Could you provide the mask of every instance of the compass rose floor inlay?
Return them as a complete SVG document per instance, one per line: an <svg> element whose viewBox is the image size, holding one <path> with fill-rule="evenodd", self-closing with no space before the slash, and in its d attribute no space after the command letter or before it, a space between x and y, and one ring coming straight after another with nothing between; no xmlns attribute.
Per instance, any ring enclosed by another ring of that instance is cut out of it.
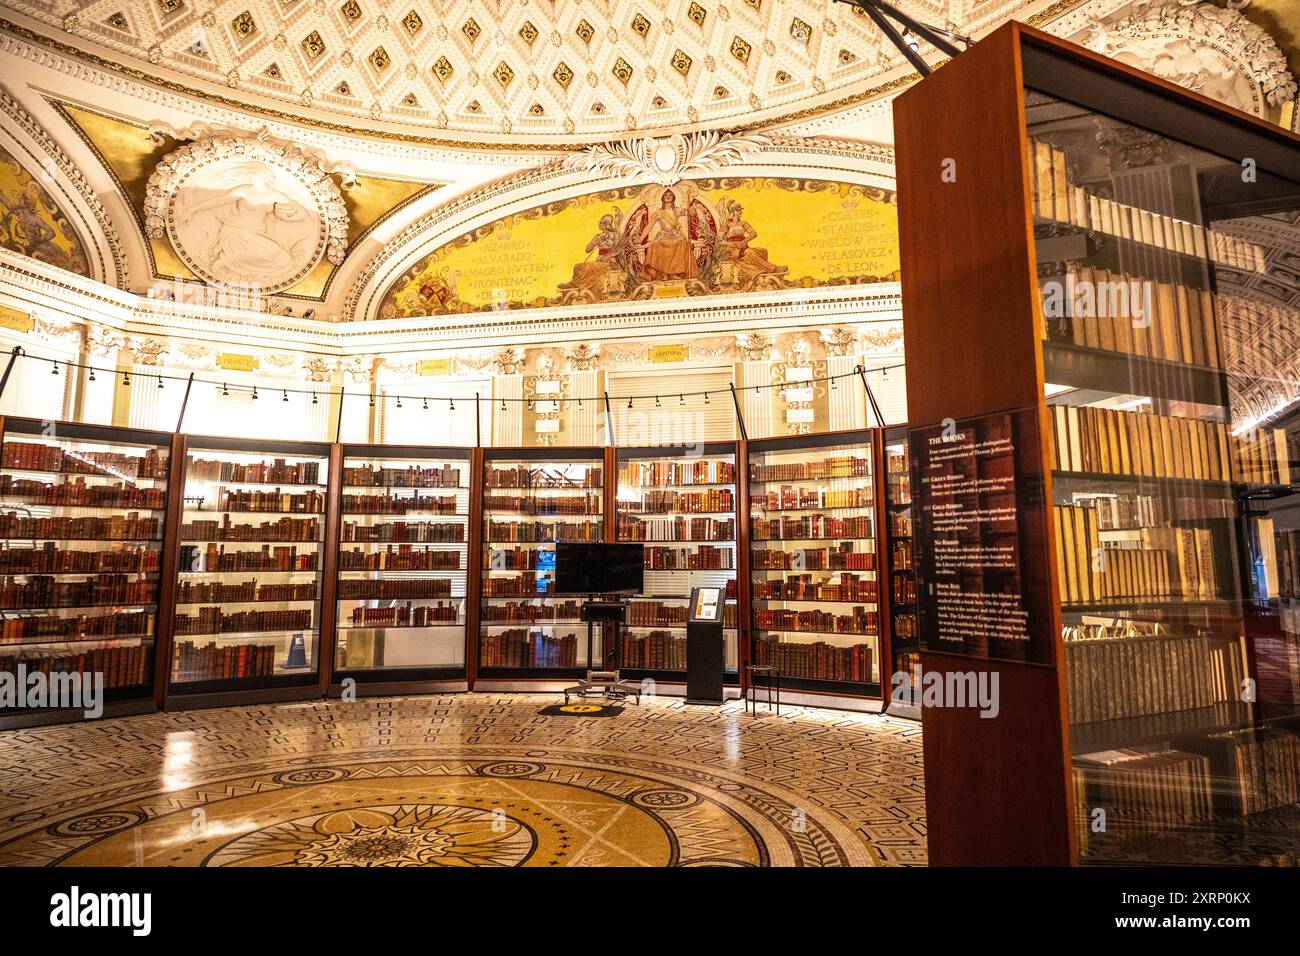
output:
<svg viewBox="0 0 1300 956"><path fill-rule="evenodd" d="M538 714L547 696L466 694L271 705L131 717L78 725L0 732L0 865L295 866L854 866L926 862L920 725L902 719L801 708L753 717L734 702L720 708L690 707L675 699L648 699L611 719Z"/></svg>

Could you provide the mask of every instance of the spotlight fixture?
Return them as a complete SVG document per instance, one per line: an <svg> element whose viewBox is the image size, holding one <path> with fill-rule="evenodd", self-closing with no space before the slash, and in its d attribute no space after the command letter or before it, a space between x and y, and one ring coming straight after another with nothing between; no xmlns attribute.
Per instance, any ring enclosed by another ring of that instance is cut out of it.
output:
<svg viewBox="0 0 1300 956"><path fill-rule="evenodd" d="M129 377L129 373L124 371L123 376L123 385L129 387L131 383Z"/></svg>
<svg viewBox="0 0 1300 956"><path fill-rule="evenodd" d="M704 396L704 404L710 404L710 393L705 391Z"/></svg>
<svg viewBox="0 0 1300 956"><path fill-rule="evenodd" d="M427 398L422 399L422 409L426 411L428 410Z"/></svg>
<svg viewBox="0 0 1300 956"><path fill-rule="evenodd" d="M283 389L283 396L282 401L286 403L289 401L287 393L287 389Z"/></svg>
<svg viewBox="0 0 1300 956"><path fill-rule="evenodd" d="M661 405L659 396L655 396L655 407L660 409Z"/></svg>
<svg viewBox="0 0 1300 956"><path fill-rule="evenodd" d="M312 405L318 405L318 401L316 393L313 390L312 395Z"/></svg>
<svg viewBox="0 0 1300 956"><path fill-rule="evenodd" d="M52 375L57 376L58 372L58 364L56 360L52 364Z"/></svg>
<svg viewBox="0 0 1300 956"><path fill-rule="evenodd" d="M633 399L629 396L627 407L628 409L632 409L633 407Z"/></svg>
<svg viewBox="0 0 1300 956"><path fill-rule="evenodd" d="M88 381L91 382L95 382L96 380L95 372L94 368L89 368Z"/></svg>
<svg viewBox="0 0 1300 956"><path fill-rule="evenodd" d="M454 399L449 399L449 411L454 413L455 409L455 404Z"/></svg>
<svg viewBox="0 0 1300 956"><path fill-rule="evenodd" d="M396 408L400 410L402 406L401 396L399 394L396 399Z"/></svg>
<svg viewBox="0 0 1300 956"><path fill-rule="evenodd" d="M679 407L684 407L685 403L684 398L684 394L679 394Z"/></svg>
<svg viewBox="0 0 1300 956"><path fill-rule="evenodd" d="M222 397L229 397L228 386L223 381L222 386L222 391L221 393Z"/></svg>
<svg viewBox="0 0 1300 956"><path fill-rule="evenodd" d="M577 401L578 405L577 406L579 411L583 411L583 399L579 398Z"/></svg>
<svg viewBox="0 0 1300 956"><path fill-rule="evenodd" d="M504 399L501 400L500 409L503 412L507 411L506 410L506 404Z"/></svg>
<svg viewBox="0 0 1300 956"><path fill-rule="evenodd" d="M375 405L375 398L372 393L369 400L369 407L374 409Z"/></svg>
<svg viewBox="0 0 1300 956"><path fill-rule="evenodd" d="M252 400L257 401L259 398L258 391L256 386L253 386L252 393Z"/></svg>
<svg viewBox="0 0 1300 956"><path fill-rule="evenodd" d="M163 380L161 374L158 377L158 384L157 386L159 390L163 390L164 386Z"/></svg>

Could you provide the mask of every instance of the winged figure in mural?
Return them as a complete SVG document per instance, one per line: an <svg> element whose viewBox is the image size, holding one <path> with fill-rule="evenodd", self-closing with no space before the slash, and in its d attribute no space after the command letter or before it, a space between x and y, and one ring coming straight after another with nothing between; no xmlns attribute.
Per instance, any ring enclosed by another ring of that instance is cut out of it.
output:
<svg viewBox="0 0 1300 956"><path fill-rule="evenodd" d="M714 216L707 206L697 198L692 198L687 206L679 205L674 189L663 189L656 209L644 202L631 213L623 233L627 244L629 272L638 279L648 282L699 278L711 266L718 239L718 228Z"/></svg>

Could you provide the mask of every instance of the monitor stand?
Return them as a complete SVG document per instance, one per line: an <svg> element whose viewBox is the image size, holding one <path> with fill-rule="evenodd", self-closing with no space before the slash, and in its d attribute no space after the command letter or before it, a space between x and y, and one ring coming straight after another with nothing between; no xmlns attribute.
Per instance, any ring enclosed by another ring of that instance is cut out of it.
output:
<svg viewBox="0 0 1300 956"><path fill-rule="evenodd" d="M587 624L587 642L588 670L586 676L575 685L564 690L565 704L569 703L571 697L598 697L608 700L624 700L631 695L639 706L641 683L621 680L618 668L621 664L622 650L622 629L626 615L626 601L610 601L586 600L581 607L581 617ZM594 668L594 656L593 628L596 621L608 622L612 625L614 637L613 645L615 670L599 670Z"/></svg>

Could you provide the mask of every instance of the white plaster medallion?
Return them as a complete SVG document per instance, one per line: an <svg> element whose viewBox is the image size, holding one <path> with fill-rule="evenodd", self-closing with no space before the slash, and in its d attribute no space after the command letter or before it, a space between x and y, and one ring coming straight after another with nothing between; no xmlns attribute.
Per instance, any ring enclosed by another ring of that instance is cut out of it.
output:
<svg viewBox="0 0 1300 956"><path fill-rule="evenodd" d="M148 183L145 202L146 230L150 238L167 238L178 256L199 278L209 282L256 288L264 295L289 288L311 273L324 258L338 265L346 255L348 215L338 188L319 161L293 146L258 137L210 137L176 149L158 164Z"/></svg>

